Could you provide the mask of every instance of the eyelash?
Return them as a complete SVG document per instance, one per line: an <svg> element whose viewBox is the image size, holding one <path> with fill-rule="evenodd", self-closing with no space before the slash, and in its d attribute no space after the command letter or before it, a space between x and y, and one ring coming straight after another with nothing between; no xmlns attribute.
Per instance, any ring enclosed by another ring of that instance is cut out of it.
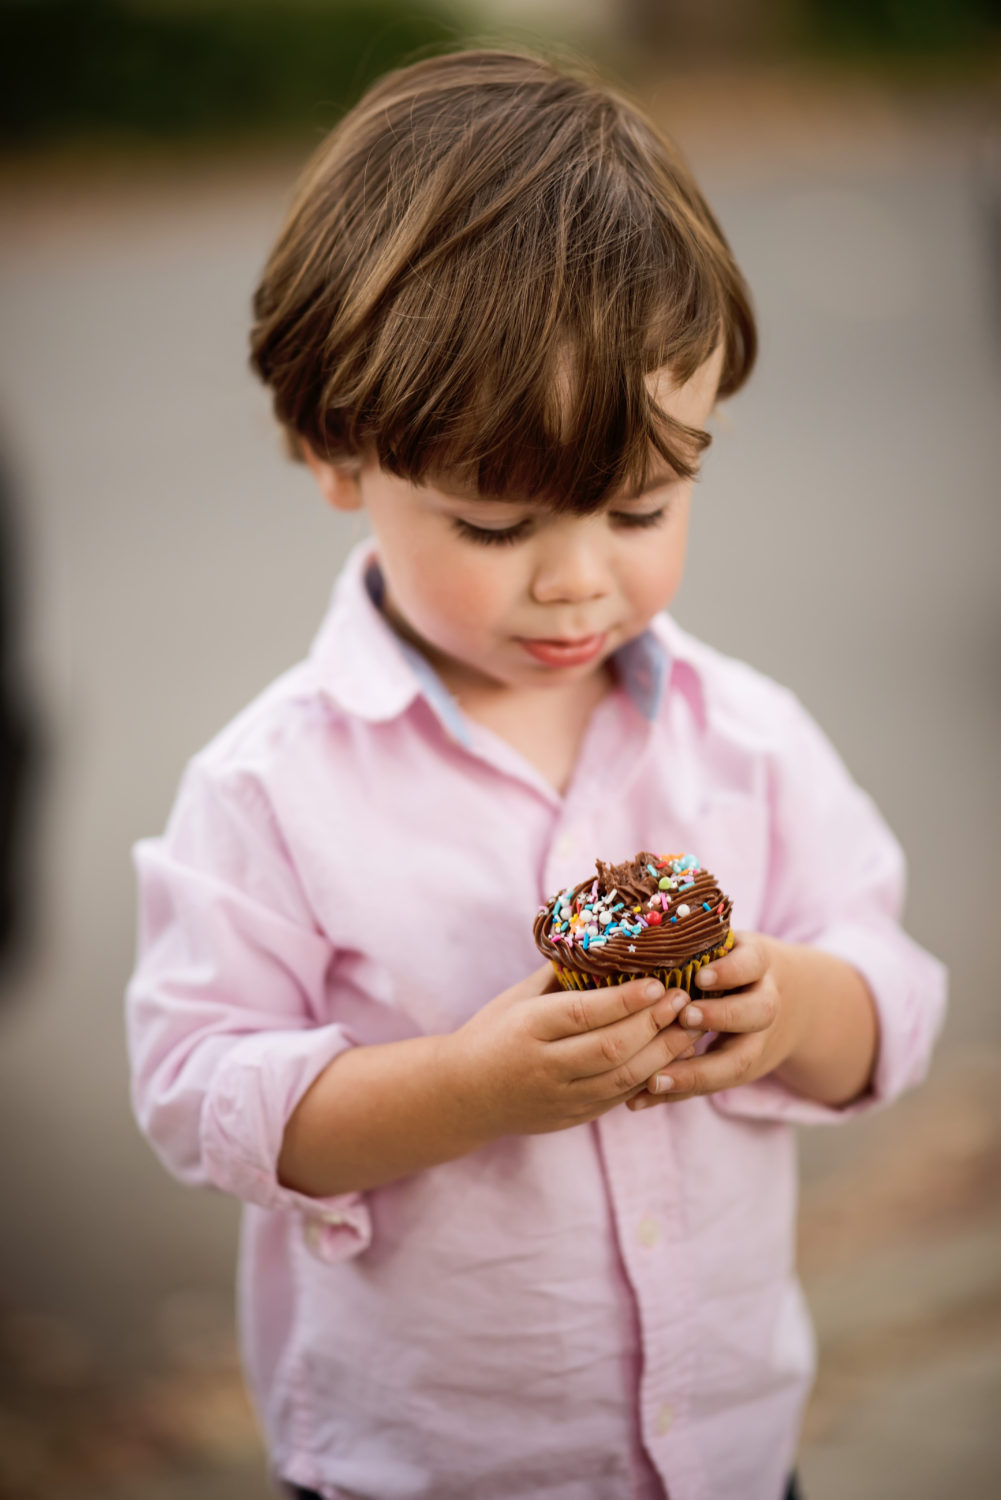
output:
<svg viewBox="0 0 1001 1500"><path fill-rule="evenodd" d="M531 529L531 522L527 520L507 529L493 529L477 527L458 517L452 517L453 525L461 537L481 545L494 546L512 545L523 539ZM623 529L648 529L658 525L666 518L667 505L655 511L641 514L613 513L613 517Z"/></svg>
<svg viewBox="0 0 1001 1500"><path fill-rule="evenodd" d="M665 504L656 511L645 513L613 513L615 518L620 525L626 529L645 529L653 527L659 524L666 518L668 508Z"/></svg>
<svg viewBox="0 0 1001 1500"><path fill-rule="evenodd" d="M460 535L466 539L484 545L510 545L522 539L530 528L530 522L523 521L512 527L498 530L477 527L455 516L452 523Z"/></svg>

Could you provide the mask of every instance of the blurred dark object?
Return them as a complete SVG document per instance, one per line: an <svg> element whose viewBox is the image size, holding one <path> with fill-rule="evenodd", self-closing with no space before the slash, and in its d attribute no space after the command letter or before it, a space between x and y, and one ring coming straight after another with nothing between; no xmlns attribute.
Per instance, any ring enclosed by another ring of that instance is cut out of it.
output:
<svg viewBox="0 0 1001 1500"><path fill-rule="evenodd" d="M968 52L997 43L1001 37L1001 0L798 0L806 41L825 50L848 55L929 56Z"/></svg>
<svg viewBox="0 0 1001 1500"><path fill-rule="evenodd" d="M973 180L974 200L981 230L987 299L992 309L996 351L1001 355L1001 122L995 118L983 132L973 158Z"/></svg>
<svg viewBox="0 0 1001 1500"><path fill-rule="evenodd" d="M398 0L252 0L164 5L163 0L0 0L0 134L8 145L84 135L128 134L157 137L230 133L259 128L328 127L375 76L419 52L456 45L461 39L457 24L433 0L416 6Z"/></svg>
<svg viewBox="0 0 1001 1500"><path fill-rule="evenodd" d="M22 678L17 628L22 614L20 589L22 577L12 522L11 482L8 467L0 460L0 976L6 976L13 963L26 951L31 926L33 879L28 839L39 750L39 738Z"/></svg>

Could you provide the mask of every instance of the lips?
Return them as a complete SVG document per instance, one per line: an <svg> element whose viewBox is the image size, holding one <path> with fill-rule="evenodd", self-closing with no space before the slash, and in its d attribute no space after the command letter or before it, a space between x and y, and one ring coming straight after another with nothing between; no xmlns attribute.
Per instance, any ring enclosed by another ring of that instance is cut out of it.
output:
<svg viewBox="0 0 1001 1500"><path fill-rule="evenodd" d="M584 637L544 639L540 638L520 638L519 644L535 660L550 667L568 667L584 665L598 657L604 647L606 636L605 632Z"/></svg>

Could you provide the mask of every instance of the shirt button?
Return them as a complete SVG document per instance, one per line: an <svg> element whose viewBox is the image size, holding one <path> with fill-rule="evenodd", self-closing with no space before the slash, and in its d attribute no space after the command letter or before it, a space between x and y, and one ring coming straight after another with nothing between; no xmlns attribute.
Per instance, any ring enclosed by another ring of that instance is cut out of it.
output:
<svg viewBox="0 0 1001 1500"><path fill-rule="evenodd" d="M662 1404L657 1411L655 1422L655 1431L658 1436L665 1436L669 1431L673 1424L674 1416L672 1408L666 1404Z"/></svg>
<svg viewBox="0 0 1001 1500"><path fill-rule="evenodd" d="M555 846L555 852L559 857L564 858L569 856L574 852L576 845L574 838L568 833L564 833L557 840Z"/></svg>
<svg viewBox="0 0 1001 1500"><path fill-rule="evenodd" d="M640 1245L646 1248L651 1248L657 1244L660 1239L661 1227L658 1219L651 1215L646 1215L639 1223L637 1230L637 1237Z"/></svg>
<svg viewBox="0 0 1001 1500"><path fill-rule="evenodd" d="M327 1225L334 1227L341 1226L346 1223L346 1217L342 1212L333 1210L328 1210L323 1212L320 1216L323 1222Z"/></svg>

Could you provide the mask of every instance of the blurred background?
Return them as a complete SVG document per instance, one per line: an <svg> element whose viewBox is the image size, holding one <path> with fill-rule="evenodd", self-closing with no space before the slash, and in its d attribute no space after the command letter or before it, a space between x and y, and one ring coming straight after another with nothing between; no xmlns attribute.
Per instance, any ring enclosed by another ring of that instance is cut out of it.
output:
<svg viewBox="0 0 1001 1500"><path fill-rule="evenodd" d="M807 1500L992 1500L1001 1490L1001 1008L990 947L999 899L999 839L1001 234L1001 14L994 0L557 0L440 7L394 0L0 0L0 1133L0 1496L18 1500L265 1500L263 1455L237 1370L232 1321L236 1205L173 1185L137 1134L128 1105L121 1002L133 950L132 841L162 828L184 760L309 642L353 532L283 457L265 397L246 369L249 298L304 156L374 75L395 61L471 37L557 45L590 57L639 99L684 148L754 290L763 334L761 364L748 390L726 407L696 502L689 572L675 611L683 624L793 686L888 816L911 860L908 928L952 967L952 1010L929 1083L886 1114L803 1136L801 1264L820 1339L821 1371L805 1428L800 1466Z"/></svg>

